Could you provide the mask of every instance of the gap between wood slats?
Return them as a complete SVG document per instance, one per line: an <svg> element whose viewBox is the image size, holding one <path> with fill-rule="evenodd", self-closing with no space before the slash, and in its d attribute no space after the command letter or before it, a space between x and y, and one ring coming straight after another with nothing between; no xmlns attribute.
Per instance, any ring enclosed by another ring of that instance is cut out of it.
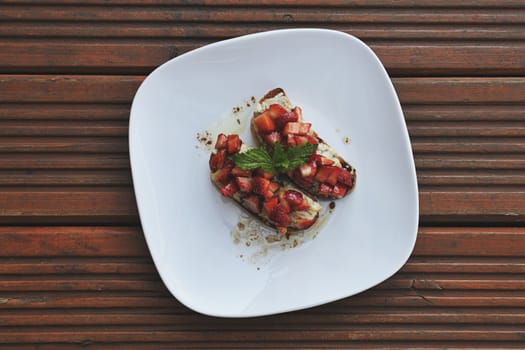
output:
<svg viewBox="0 0 525 350"><path fill-rule="evenodd" d="M7 5L0 5L0 18L4 21L110 21L166 21L189 22L267 22L324 23L328 22L335 23L419 23L464 24L468 23L479 24L524 23L525 11L519 8L511 9L457 9L451 8L435 9L413 8L406 9L370 8L343 9L325 8L320 7L315 9L296 7L270 9L263 7L244 8L234 7L193 8L169 7L156 8L152 7L135 7L131 6L119 7L107 6L103 7L95 6L71 6L67 8L48 6L32 6L29 12L25 6Z"/></svg>
<svg viewBox="0 0 525 350"><path fill-rule="evenodd" d="M215 41L163 40L159 43L157 39L127 40L120 39L115 42L107 42L108 38L92 39L87 38L73 40L65 38L33 41L21 38L0 40L4 49L0 53L0 73L30 73L51 74L55 73L122 74L148 74L157 66L176 56ZM503 43L499 41L491 43L437 43L429 42L409 43L378 42L368 41L370 45L385 65L391 76L429 76L461 76L474 75L485 76L524 76L525 66L521 59L525 54L525 46L520 43Z"/></svg>

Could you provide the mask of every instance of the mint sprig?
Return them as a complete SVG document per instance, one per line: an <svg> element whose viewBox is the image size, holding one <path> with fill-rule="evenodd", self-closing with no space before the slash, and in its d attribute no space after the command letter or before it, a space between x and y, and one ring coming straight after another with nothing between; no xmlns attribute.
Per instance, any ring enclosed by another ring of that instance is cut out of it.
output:
<svg viewBox="0 0 525 350"><path fill-rule="evenodd" d="M271 156L266 147L261 147L253 148L245 152L236 154L232 157L236 166L244 170L250 170L258 168L262 168L265 172L272 173L277 173L286 171L297 167L305 163L316 149L317 145L307 143L304 145L290 147L285 149L280 143L275 143Z"/></svg>

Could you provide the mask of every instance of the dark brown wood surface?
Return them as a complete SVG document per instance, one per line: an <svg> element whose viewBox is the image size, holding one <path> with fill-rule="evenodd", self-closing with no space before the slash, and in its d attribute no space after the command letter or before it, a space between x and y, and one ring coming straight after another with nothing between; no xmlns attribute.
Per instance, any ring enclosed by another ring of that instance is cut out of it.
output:
<svg viewBox="0 0 525 350"><path fill-rule="evenodd" d="M245 0L127 0L57 1L3 0L0 5L0 349L28 349L291 348L501 349L525 347L525 2L517 0L416 1L358 0L264 0L256 2ZM141 230L130 176L127 133L130 103L139 84L151 70L167 60L211 42L258 31L297 27L320 27L337 29L356 35L369 45L385 64L401 100L413 146L420 192L420 228L415 251L405 266L393 277L365 293L323 306L286 314L250 319L222 319L203 316L185 308L166 291L154 267Z"/></svg>

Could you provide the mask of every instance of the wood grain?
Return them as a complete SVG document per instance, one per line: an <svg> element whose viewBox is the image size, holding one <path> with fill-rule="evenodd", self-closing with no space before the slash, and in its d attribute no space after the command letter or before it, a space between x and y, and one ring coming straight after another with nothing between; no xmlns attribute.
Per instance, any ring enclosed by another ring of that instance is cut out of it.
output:
<svg viewBox="0 0 525 350"><path fill-rule="evenodd" d="M525 338L525 175L525 2L517 0L414 1L410 0L264 0L255 2L246 0L114 0L44 0L5 0L0 3L0 218L0 349L157 349L161 348L228 349L318 349L322 348L381 349L522 349ZM261 31L296 27L324 27L355 35L372 48L389 72L400 99L411 140L419 182L420 226L414 252L399 272L376 287L355 296L305 310L273 316L245 319L214 318L193 312L172 297L163 284L149 254L139 222L131 181L127 138L130 107L134 94L146 75L161 63L212 42Z"/></svg>

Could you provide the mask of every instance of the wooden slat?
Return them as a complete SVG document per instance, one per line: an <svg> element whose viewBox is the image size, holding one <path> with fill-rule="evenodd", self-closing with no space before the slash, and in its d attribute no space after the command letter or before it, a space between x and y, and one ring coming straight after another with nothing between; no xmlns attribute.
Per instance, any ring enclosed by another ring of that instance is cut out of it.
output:
<svg viewBox="0 0 525 350"><path fill-rule="evenodd" d="M149 42L144 40L140 43L130 42L105 42L98 40L92 43L76 39L45 42L21 41L17 39L13 41L0 40L1 45L5 48L0 53L0 72L28 73L32 72L51 73L87 73L98 72L140 74L147 74L157 66L174 57L212 42L211 39L192 41L177 41ZM522 43L474 44L468 45L424 43L376 43L370 38L370 47L375 51L392 75L412 75L416 74L431 75L472 74L489 75L520 75L525 71L525 66L519 58L525 54L525 47Z"/></svg>
<svg viewBox="0 0 525 350"><path fill-rule="evenodd" d="M81 171L49 170L44 171L38 170L21 170L17 171L0 171L0 186L92 186L131 186L131 173L127 170L122 171L108 170L101 171L85 170Z"/></svg>
<svg viewBox="0 0 525 350"><path fill-rule="evenodd" d="M261 0L255 3L250 0L195 0L189 3L185 0L114 0L110 3L121 5L144 5L148 6L155 5L173 5L196 6L203 5L248 6L270 6L274 7L294 5L304 7L313 6L360 7L379 7L396 8L400 7L423 8L438 8L443 7L448 8L452 6L449 0L437 0L430 2L415 2L412 0L398 0L394 2L387 0L301 0ZM525 6L521 0L466 0L459 2L453 2L454 8L470 8L474 7L481 8L521 8ZM7 4L34 4L34 0L4 0L3 2ZM64 0L45 0L44 4L63 4ZM108 5L107 1L103 0L91 0L89 4L95 4ZM85 4L86 0L68 0L67 4Z"/></svg>
<svg viewBox="0 0 525 350"><path fill-rule="evenodd" d="M117 104L112 102L96 104L78 104L70 103L64 104L59 101L52 103L47 102L41 103L0 103L0 120L10 120L23 121L27 120L33 122L44 120L69 120L78 121L82 120L91 121L96 121L100 120L107 121L128 121L130 107L129 103Z"/></svg>
<svg viewBox="0 0 525 350"><path fill-rule="evenodd" d="M0 154L0 169L4 170L13 169L57 169L61 170L72 169L129 169L129 158L128 154L89 154L67 153L12 153Z"/></svg>
<svg viewBox="0 0 525 350"><path fill-rule="evenodd" d="M66 121L62 120L58 121L0 121L0 136L98 136L102 137L105 136L126 137L128 133L128 121L102 121L90 122L82 121Z"/></svg>
<svg viewBox="0 0 525 350"><path fill-rule="evenodd" d="M0 7L0 19L7 21L31 20L40 21L164 21L191 22L201 21L226 22L275 22L292 21L296 23L323 23L327 21L334 23L422 23L439 23L443 24L468 23L490 24L505 23L523 23L525 11L521 9L499 9L495 11L488 9L469 9L469 16L465 16L465 10L451 8L445 9L381 9L368 8L349 11L326 8L317 8L313 9L297 7L290 9L284 9L276 8L270 11L264 7L256 8L216 7L211 11L201 8L187 8L183 11L177 7L114 7L76 6L65 9L49 6L32 6L29 12L25 6L4 5Z"/></svg>
<svg viewBox="0 0 525 350"><path fill-rule="evenodd" d="M82 223L87 224L125 224L129 223L136 224L138 220L136 205L133 193L129 188L106 188L102 187L86 188L77 187L63 188L30 188L26 189L13 187L6 189L0 189L0 222L23 224L34 223L47 224L51 223L60 224Z"/></svg>

